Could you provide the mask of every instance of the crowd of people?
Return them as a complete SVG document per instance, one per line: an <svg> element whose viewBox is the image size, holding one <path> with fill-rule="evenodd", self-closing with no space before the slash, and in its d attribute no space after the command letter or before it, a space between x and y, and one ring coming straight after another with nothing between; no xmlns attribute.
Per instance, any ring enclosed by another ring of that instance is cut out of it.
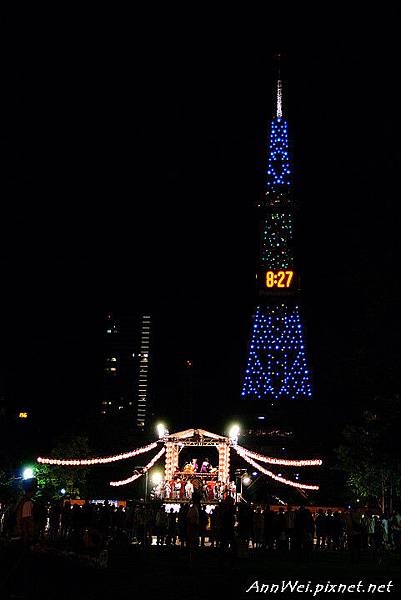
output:
<svg viewBox="0 0 401 600"><path fill-rule="evenodd" d="M173 501L176 500L190 500L194 492L200 494L202 502L212 502L224 500L229 495L235 498L236 494L236 489L235 482L226 483L218 481L216 477L208 479L204 478L188 477L184 473L174 477L174 479L161 482L154 487L151 493L152 498L159 500Z"/></svg>
<svg viewBox="0 0 401 600"><path fill-rule="evenodd" d="M100 504L87 502L82 505L64 501L44 502L39 499L34 500L31 492L27 492L15 508L3 506L0 515L0 533L4 539L19 535L25 543L63 544L75 550L84 549L94 553L99 552L112 542L124 544L134 544L146 547L153 545L187 547L191 554L197 546L216 548L236 554L247 551L251 548L281 553L293 552L306 557L312 552L350 550L352 557L357 560L362 549L401 550L401 512L394 512L391 516L374 514L357 508L342 512L319 509L315 514L303 505L296 510L289 506L273 510L267 505L236 504L234 498L229 494L220 502L212 506L201 503L202 495L194 493L190 502L182 502L180 506L158 502L134 502L125 506L116 506L106 500Z"/></svg>
<svg viewBox="0 0 401 600"><path fill-rule="evenodd" d="M181 470L179 466L177 466L171 478L159 482L153 489L151 494L153 499L164 500L190 500L194 492L201 495L201 500L205 502L209 501L213 502L223 500L230 494L235 499L236 489L235 481L225 483L218 478L218 468L212 465L207 457L200 463L196 457L185 464Z"/></svg>

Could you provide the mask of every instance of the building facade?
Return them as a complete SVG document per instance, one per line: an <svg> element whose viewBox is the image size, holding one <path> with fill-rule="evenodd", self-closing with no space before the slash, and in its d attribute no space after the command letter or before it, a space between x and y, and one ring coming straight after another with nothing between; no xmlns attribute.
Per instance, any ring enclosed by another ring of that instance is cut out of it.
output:
<svg viewBox="0 0 401 600"><path fill-rule="evenodd" d="M106 416L120 414L126 414L133 422L139 430L143 430L146 425L149 407L149 368L151 360L151 316L142 314L135 316L119 315L109 312L104 319L103 345L104 349L103 358L103 398L101 408L101 414Z"/></svg>

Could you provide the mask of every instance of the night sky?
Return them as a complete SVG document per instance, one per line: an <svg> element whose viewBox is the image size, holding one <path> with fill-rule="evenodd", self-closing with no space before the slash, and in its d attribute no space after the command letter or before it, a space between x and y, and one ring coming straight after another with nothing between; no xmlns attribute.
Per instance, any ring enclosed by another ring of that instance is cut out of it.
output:
<svg viewBox="0 0 401 600"><path fill-rule="evenodd" d="M153 387L157 412L171 414L171 429L179 409L176 392L180 365L189 358L195 361L199 386L198 414L228 415L238 400L254 303L254 277L258 246L256 202L264 189L268 125L273 111L274 51L281 48L287 55L285 96L293 153L296 195L300 203L298 257L303 287L303 312L314 383L314 402L323 426L340 424L376 395L400 391L401 331L400 239L400 96L397 81L401 53L392 47L340 42L276 46L259 34L249 44L241 43L234 34L214 31L206 40L201 34L175 39L175 45L156 35L144 45L138 40L95 37L38 39L36 45L15 39L3 74L5 106L2 115L0 357L0 392L15 409L27 405L45 432L77 418L101 401L100 326L103 313L110 309L127 313L150 312L154 318Z"/></svg>

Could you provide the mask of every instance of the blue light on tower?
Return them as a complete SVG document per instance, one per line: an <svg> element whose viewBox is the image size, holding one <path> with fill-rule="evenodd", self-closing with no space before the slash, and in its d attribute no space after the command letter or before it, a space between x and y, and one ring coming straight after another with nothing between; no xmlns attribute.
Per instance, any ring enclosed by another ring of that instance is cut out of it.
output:
<svg viewBox="0 0 401 600"><path fill-rule="evenodd" d="M258 307L255 317L246 371L242 391L242 396L260 400L269 399L276 401L282 398L304 398L312 396L310 372L307 367L302 328L298 306L292 307L283 304L279 306Z"/></svg>
<svg viewBox="0 0 401 600"><path fill-rule="evenodd" d="M290 176L291 172L289 156L288 129L286 120L278 117L272 119L270 137L270 144L268 158L267 173L268 177L267 185L269 189L279 186L290 186L291 182Z"/></svg>

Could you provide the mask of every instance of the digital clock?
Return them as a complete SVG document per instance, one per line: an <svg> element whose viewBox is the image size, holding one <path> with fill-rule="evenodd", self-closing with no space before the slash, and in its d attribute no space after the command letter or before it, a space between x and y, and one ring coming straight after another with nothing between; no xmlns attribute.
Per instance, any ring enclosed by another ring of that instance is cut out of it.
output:
<svg viewBox="0 0 401 600"><path fill-rule="evenodd" d="M283 270L275 271L269 270L265 272L265 284L266 288L282 288L280 289L290 288L293 280L294 275L294 271L290 270Z"/></svg>
<svg viewBox="0 0 401 600"><path fill-rule="evenodd" d="M300 289L300 283L299 278L295 270L291 269L279 269L275 270L271 269L267 270L263 267L257 272L256 276L258 283L258 291L262 296L269 295L291 295Z"/></svg>

